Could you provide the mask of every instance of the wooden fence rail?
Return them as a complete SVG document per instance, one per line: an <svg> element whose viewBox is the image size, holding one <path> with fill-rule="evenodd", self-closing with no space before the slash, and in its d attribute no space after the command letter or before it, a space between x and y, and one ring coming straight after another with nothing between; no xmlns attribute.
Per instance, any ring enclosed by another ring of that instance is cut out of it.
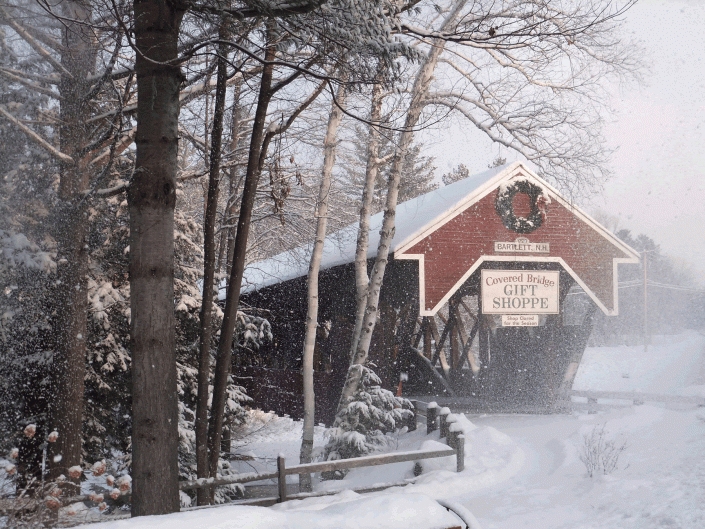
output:
<svg viewBox="0 0 705 529"><path fill-rule="evenodd" d="M612 404L598 403L598 399L629 401L634 405L642 405L647 402L655 402L673 405L687 405L699 407L705 407L705 398L697 396L690 396L670 395L635 392L593 391L570 390L567 395L569 400L565 403L567 408L574 409L581 405L586 406L590 413L594 413L600 408L604 408L608 406L615 406ZM570 400L571 397L581 397L587 399L587 403L579 403Z"/></svg>
<svg viewBox="0 0 705 529"><path fill-rule="evenodd" d="M390 454L381 454L357 458L302 464L290 467L285 467L285 459L282 455L277 458L279 502L286 501L286 475L307 474L373 466L442 457L454 456L459 457L462 450L459 451L450 447L448 449L436 450L399 452Z"/></svg>
<svg viewBox="0 0 705 529"><path fill-rule="evenodd" d="M253 473L241 474L214 479L214 478L194 480L180 483L180 490L191 490L240 483L238 484L270 479L277 479L279 496L278 501L286 501L286 475L306 474L396 463L442 457L456 456L457 468L462 471L464 450L450 447L442 450L425 450L411 451L388 454L381 454L364 457L312 463L286 467L284 456L279 456L277 460L277 472L261 474ZM458 435L450 438L455 442L465 443L462 435Z"/></svg>

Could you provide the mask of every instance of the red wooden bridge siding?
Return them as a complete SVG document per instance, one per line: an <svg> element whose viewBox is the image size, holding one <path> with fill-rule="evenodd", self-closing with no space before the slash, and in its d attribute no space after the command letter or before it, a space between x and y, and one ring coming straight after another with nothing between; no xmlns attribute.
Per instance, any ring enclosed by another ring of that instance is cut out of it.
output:
<svg viewBox="0 0 705 529"><path fill-rule="evenodd" d="M403 253L408 254L425 254L425 277L426 309L434 308L477 261L482 256L502 255L504 261L513 261L513 255L529 256L534 255L539 262L549 255L562 257L568 266L572 268L610 311L614 309L612 278L612 259L628 257L593 228L555 199L547 207L547 215L541 227L530 233L521 235L506 228L495 210L496 187L477 202L443 224L431 234ZM494 253L494 241L510 242L521 236L533 243L550 243L550 254L528 254ZM521 202L528 201L526 195L520 193L515 197L518 208L515 214L520 215L529 207Z"/></svg>

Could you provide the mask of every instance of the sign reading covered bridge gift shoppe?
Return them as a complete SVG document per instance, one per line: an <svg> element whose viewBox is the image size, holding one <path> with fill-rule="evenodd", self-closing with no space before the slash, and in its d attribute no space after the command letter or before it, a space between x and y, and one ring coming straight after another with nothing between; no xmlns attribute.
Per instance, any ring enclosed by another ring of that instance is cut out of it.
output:
<svg viewBox="0 0 705 529"><path fill-rule="evenodd" d="M481 287L483 312L519 316L558 313L558 272L539 271L530 278L530 263L557 263L572 276L603 312L609 315L617 313L617 264L638 262L638 254L562 196L521 162L516 162L480 182L473 192L459 196L457 202L393 247L395 259L419 260L419 293L421 316L433 316L481 265L488 262L502 263L501 268L512 268L512 263L522 263L523 270L502 270L484 271ZM515 325L535 325L528 316L523 316L526 321L519 319ZM544 282L535 282L534 275L544 277ZM519 281L504 280L500 278L515 278Z"/></svg>
<svg viewBox="0 0 705 529"><path fill-rule="evenodd" d="M481 275L482 310L486 314L557 314L559 310L559 271L496 270L482 270Z"/></svg>

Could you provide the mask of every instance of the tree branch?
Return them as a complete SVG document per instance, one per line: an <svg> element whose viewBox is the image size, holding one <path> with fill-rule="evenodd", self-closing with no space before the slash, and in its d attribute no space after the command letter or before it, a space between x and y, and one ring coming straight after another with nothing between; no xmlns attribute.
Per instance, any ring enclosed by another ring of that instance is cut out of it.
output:
<svg viewBox="0 0 705 529"><path fill-rule="evenodd" d="M71 77L72 77L69 71L58 61L34 38L19 24L0 6L0 17L4 18L6 21L19 36L29 44L32 48L58 71Z"/></svg>
<svg viewBox="0 0 705 529"><path fill-rule="evenodd" d="M21 130L50 154L65 163L73 165L74 163L73 158L64 153L63 153L58 150L12 115L6 111L4 107L0 105L0 113Z"/></svg>
<svg viewBox="0 0 705 529"><path fill-rule="evenodd" d="M4 68L0 68L0 75L14 82L21 84L26 87L33 91L46 95L54 99L58 100L62 99L60 95L52 90L51 89L42 87L18 76L11 73Z"/></svg>
<svg viewBox="0 0 705 529"><path fill-rule="evenodd" d="M243 20L249 18L263 17L272 18L285 18L291 16L310 13L324 4L328 0L310 0L312 1L294 2L271 9L264 8L260 9L251 8L247 9L237 9L217 8L205 5L201 6L195 6L191 9L196 12L205 12L218 15L227 14L239 20Z"/></svg>
<svg viewBox="0 0 705 529"><path fill-rule="evenodd" d="M13 69L0 66L0 71L3 71L13 75L36 81L41 83L45 83L54 85L58 85L60 82L60 75L56 74L38 75L32 74L28 72Z"/></svg>
<svg viewBox="0 0 705 529"><path fill-rule="evenodd" d="M314 91L289 117L286 123L274 128L270 127L265 136L259 162L259 171L263 170L264 162L266 157L269 144L272 138L277 134L281 134L287 130L301 113L320 95L327 85L327 80L322 80Z"/></svg>

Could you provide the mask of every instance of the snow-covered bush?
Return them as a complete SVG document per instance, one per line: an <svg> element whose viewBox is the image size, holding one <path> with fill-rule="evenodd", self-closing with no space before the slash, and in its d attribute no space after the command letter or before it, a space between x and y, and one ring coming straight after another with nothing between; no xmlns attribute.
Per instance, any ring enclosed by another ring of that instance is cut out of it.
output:
<svg viewBox="0 0 705 529"><path fill-rule="evenodd" d="M609 474L618 468L620 455L626 450L627 446L626 441L619 441L613 438L608 437L608 433L604 424L603 425L594 427L590 434L583 435L583 444L580 450L580 460L585 464L589 478L595 475L605 475Z"/></svg>
<svg viewBox="0 0 705 529"><path fill-rule="evenodd" d="M407 399L399 397L381 387L381 380L369 367L360 365L352 368L361 370L360 383L352 398L336 417L334 425L327 434L328 441L324 449L324 459L329 460L345 459L363 456L388 445L392 440L391 433L402 428L406 420L413 415L411 402ZM336 475L326 475L330 478L342 477L341 472Z"/></svg>
<svg viewBox="0 0 705 529"><path fill-rule="evenodd" d="M98 461L91 466L74 465L66 470L70 479L63 474L49 481L45 474L40 481L31 474L23 475L14 462L20 459L21 450L15 446L9 451L7 460L0 458L0 476L0 496L6 500L3 508L2 527L26 528L54 527L56 523L56 514L60 509L62 515L72 516L86 510L89 505L103 511L110 506L112 508L129 503L132 490L132 478L127 474L123 474L116 480L111 475L105 476L105 484L109 487L117 486L110 493L109 506L103 493L94 491L85 495L81 494L81 487L76 482L82 481L90 474L95 478L103 475L107 468L105 460ZM37 425L29 424L17 435L27 438L41 440L45 449L48 443L56 442L59 435L57 431L52 431L44 439L38 434ZM100 485L93 479L92 486Z"/></svg>

